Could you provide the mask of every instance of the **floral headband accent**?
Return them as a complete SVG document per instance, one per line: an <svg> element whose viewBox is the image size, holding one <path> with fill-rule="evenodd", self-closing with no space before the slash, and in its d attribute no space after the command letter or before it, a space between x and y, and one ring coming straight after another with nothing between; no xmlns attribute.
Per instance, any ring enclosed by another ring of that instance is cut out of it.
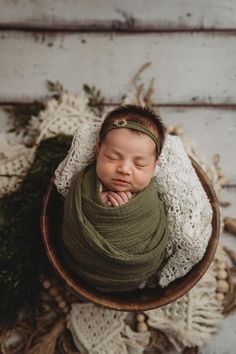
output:
<svg viewBox="0 0 236 354"><path fill-rule="evenodd" d="M125 120L127 119L117 119L115 120L109 124L107 126L104 130L100 132L100 139L102 139L102 137L110 131L115 129L124 128L135 130L143 133L149 136L154 142L155 143L158 156L159 156L160 150L160 144L157 138L149 129L142 125L136 122L130 121Z"/></svg>

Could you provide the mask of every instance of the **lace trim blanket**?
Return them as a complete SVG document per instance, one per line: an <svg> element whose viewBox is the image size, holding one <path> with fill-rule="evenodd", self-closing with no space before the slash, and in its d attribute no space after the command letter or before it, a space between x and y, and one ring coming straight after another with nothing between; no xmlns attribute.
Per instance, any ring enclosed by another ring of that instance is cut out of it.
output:
<svg viewBox="0 0 236 354"><path fill-rule="evenodd" d="M206 194L200 182L179 138L168 134L160 158L160 163L157 167L155 173L155 177L159 194L164 203L168 219L169 229L169 239L167 249L168 260L163 269L147 283L140 284L142 288L144 285L155 286L156 280L163 287L167 286L172 281L187 274L194 265L201 260L205 252L211 233L211 226L212 210ZM55 172L55 183L59 192L65 196L72 181L76 174L93 160L95 156L95 146L98 140L98 134L101 122L87 122L81 124L79 128L75 132L71 147L66 158L61 163Z"/></svg>

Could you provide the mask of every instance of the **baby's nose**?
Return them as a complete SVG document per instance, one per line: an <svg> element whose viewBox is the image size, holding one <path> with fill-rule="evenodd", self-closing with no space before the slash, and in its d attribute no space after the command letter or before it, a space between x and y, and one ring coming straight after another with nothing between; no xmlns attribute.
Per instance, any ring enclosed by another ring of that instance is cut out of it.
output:
<svg viewBox="0 0 236 354"><path fill-rule="evenodd" d="M120 172L124 174L130 174L131 172L131 165L129 161L122 161L119 165L118 169L119 171Z"/></svg>

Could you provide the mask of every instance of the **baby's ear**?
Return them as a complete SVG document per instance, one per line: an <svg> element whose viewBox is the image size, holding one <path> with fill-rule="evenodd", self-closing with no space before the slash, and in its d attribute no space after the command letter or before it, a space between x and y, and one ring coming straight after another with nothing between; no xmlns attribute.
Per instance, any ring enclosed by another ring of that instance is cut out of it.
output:
<svg viewBox="0 0 236 354"><path fill-rule="evenodd" d="M97 159L100 149L100 143L97 143L96 146L96 157Z"/></svg>
<svg viewBox="0 0 236 354"><path fill-rule="evenodd" d="M160 160L159 156L156 160L156 166L159 164Z"/></svg>

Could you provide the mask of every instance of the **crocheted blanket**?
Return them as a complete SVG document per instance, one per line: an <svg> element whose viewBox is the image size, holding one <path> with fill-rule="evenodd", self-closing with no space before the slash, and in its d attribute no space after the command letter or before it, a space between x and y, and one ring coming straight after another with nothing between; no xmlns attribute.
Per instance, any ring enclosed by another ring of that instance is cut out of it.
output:
<svg viewBox="0 0 236 354"><path fill-rule="evenodd" d="M165 287L172 281L186 274L195 264L201 260L205 252L211 233L211 226L212 210L206 194L199 180L180 139L176 136L167 135L160 158L160 162L155 171L155 177L157 189L166 209L168 221L169 240L167 246L167 256L168 260L163 269L154 276L148 281L142 283L140 287L147 285L153 287L158 282L160 286ZM60 164L55 172L55 183L59 192L65 196L72 181L78 172L94 160L95 156L95 147L98 140L98 135L101 123L88 122L82 123L75 133L70 150L64 161Z"/></svg>

